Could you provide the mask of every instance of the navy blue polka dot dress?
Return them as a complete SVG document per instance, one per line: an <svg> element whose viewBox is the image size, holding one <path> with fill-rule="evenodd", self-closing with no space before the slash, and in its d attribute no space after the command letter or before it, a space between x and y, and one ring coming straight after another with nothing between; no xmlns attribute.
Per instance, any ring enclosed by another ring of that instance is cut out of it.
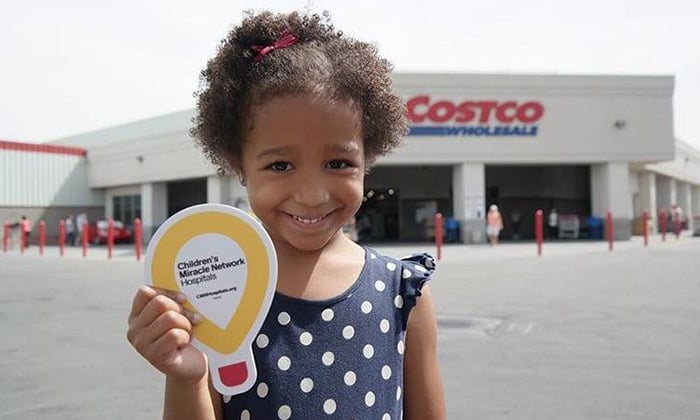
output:
<svg viewBox="0 0 700 420"><path fill-rule="evenodd" d="M380 255L370 248L366 248L365 265L355 283L340 296L325 301L310 301L276 294L269 313L253 346L258 375L257 382L248 392L231 397L224 395L224 417L229 420L266 419L357 419L398 420L402 417L403 363L405 332L409 313L434 268L434 260L427 254L415 255L398 260Z"/></svg>

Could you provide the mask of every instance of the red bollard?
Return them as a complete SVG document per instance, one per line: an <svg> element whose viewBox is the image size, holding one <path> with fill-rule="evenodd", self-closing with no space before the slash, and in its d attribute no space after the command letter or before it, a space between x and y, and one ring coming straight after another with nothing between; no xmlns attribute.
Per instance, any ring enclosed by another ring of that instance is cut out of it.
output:
<svg viewBox="0 0 700 420"><path fill-rule="evenodd" d="M438 212L434 215L435 233L435 240L437 251L437 260L441 260L441 250L443 239L443 218L442 214Z"/></svg>
<svg viewBox="0 0 700 420"><path fill-rule="evenodd" d="M660 221L660 228L662 237L662 241L665 242L666 238L667 226L668 220L667 218L668 216L665 208L662 208L659 215Z"/></svg>
<svg viewBox="0 0 700 420"><path fill-rule="evenodd" d="M9 233L10 229L9 224L7 221L3 221L3 252L6 253L8 249L9 237Z"/></svg>
<svg viewBox="0 0 700 420"><path fill-rule="evenodd" d="M644 247L648 246L648 226L649 214L647 210L643 210L642 220L642 224L643 224L642 228L644 240Z"/></svg>
<svg viewBox="0 0 700 420"><path fill-rule="evenodd" d="M39 224L39 255L43 255L44 248L45 244L45 223L43 219L42 219Z"/></svg>
<svg viewBox="0 0 700 420"><path fill-rule="evenodd" d="M142 250L142 224L140 219L137 217L134 221L134 239L136 255L137 261L140 261Z"/></svg>
<svg viewBox="0 0 700 420"><path fill-rule="evenodd" d="M64 256L65 234L66 236L65 228L65 224L64 220L60 220L59 223L59 246L60 256Z"/></svg>
<svg viewBox="0 0 700 420"><path fill-rule="evenodd" d="M88 223L84 221L83 225L82 234L81 242L82 240L82 256L85 258L87 254L88 238Z"/></svg>
<svg viewBox="0 0 700 420"><path fill-rule="evenodd" d="M537 255L540 256L542 255L542 247L544 234L543 233L543 211L540 209L538 209L535 214L535 237L537 245Z"/></svg>
<svg viewBox="0 0 700 420"><path fill-rule="evenodd" d="M108 259L112 259L112 254L114 243L114 223L113 219L110 218L108 222L107 242L108 252Z"/></svg>
<svg viewBox="0 0 700 420"><path fill-rule="evenodd" d="M606 232L609 245L609 251L613 251L613 244L614 240L613 233L613 223L612 214L609 210L607 213L606 224Z"/></svg>

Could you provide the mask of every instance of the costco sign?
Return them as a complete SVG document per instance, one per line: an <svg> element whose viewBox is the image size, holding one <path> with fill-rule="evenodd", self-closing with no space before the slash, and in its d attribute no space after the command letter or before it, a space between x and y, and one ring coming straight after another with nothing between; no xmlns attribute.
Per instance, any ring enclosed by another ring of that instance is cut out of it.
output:
<svg viewBox="0 0 700 420"><path fill-rule="evenodd" d="M407 105L408 118L411 124L409 135L418 136L536 136L538 131L538 124L544 114L544 107L539 101L517 101L513 100L499 101L465 101L458 103L448 100L435 100L428 96L417 96L408 100Z"/></svg>

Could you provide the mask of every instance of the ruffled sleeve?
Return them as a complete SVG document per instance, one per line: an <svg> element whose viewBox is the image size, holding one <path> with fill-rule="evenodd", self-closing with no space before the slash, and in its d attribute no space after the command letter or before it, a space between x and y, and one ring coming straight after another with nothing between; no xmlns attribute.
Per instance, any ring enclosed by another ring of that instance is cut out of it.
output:
<svg viewBox="0 0 700 420"><path fill-rule="evenodd" d="M422 295L421 290L424 284L430 280L432 274L435 269L435 260L430 254L422 253L401 258L401 283L400 290L403 301L402 312L403 310L403 329L406 330L409 316L411 309L416 305L417 297Z"/></svg>

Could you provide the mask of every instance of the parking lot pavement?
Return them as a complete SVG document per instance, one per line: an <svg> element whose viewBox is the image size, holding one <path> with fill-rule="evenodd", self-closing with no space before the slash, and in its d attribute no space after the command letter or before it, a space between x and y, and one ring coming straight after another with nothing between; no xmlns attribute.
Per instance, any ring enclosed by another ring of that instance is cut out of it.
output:
<svg viewBox="0 0 700 420"><path fill-rule="evenodd" d="M605 243L546 244L544 258L535 258L533 244L503 244L497 247L445 246L442 260L431 284L438 314L440 358L450 419L693 419L700 411L700 324L700 240L688 237L663 243L655 239L647 249L637 240L616 244L616 252L608 253ZM65 257L31 255L32 247L26 255L0 253L0 373L0 419L151 419L160 417L163 379L129 347L125 337L126 319L132 295L141 281L143 265L136 262L130 247L110 261L96 251L84 259L78 250ZM382 252L397 256L422 249L418 247L376 247Z"/></svg>

